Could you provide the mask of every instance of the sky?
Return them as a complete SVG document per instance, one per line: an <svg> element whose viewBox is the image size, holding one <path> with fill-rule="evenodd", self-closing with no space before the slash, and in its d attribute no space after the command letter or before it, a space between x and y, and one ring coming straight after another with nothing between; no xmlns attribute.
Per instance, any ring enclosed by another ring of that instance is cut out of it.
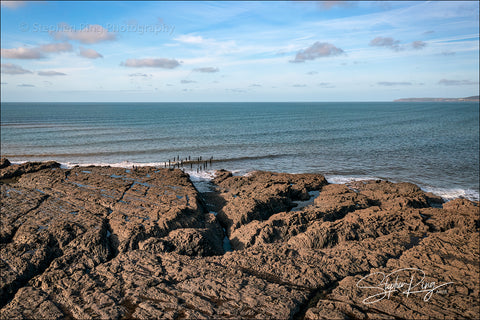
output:
<svg viewBox="0 0 480 320"><path fill-rule="evenodd" d="M400 98L419 97L465 97L479 94L479 1L288 1L190 2L172 1L159 2L151 1L1 1L1 101L25 102L110 102L281 101L389 101Z"/></svg>

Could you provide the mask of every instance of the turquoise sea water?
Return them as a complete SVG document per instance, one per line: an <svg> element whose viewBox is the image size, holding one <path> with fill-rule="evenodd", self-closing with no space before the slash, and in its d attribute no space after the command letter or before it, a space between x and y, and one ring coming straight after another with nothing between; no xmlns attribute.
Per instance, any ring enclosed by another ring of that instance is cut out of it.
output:
<svg viewBox="0 0 480 320"><path fill-rule="evenodd" d="M12 161L55 160L67 165L81 165L96 164L125 166L150 164L160 166L173 157L212 157L216 160L208 170L224 168L241 174L254 170L267 170L292 173L315 172L324 174L330 182L339 182L359 178L378 178L416 183L426 190L435 192L447 198L457 196L479 199L479 104L472 102L450 103L396 103L392 102L350 103L1 103L1 153Z"/></svg>

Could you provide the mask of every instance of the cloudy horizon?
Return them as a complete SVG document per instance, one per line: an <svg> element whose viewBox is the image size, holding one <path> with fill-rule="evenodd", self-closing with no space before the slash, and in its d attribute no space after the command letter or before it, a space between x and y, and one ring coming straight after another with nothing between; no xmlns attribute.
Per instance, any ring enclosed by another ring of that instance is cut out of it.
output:
<svg viewBox="0 0 480 320"><path fill-rule="evenodd" d="M478 95L479 63L479 2L442 1L438 2L296 1L268 2L55 2L1 1L1 101L137 101L141 102L210 101L389 101L400 98L419 97L462 97Z"/></svg>

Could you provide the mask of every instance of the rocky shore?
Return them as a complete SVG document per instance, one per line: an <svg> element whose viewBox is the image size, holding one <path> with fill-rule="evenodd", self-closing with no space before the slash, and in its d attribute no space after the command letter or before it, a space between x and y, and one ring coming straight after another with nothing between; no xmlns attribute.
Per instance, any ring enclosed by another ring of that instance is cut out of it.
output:
<svg viewBox="0 0 480 320"><path fill-rule="evenodd" d="M211 192L199 193L187 175L179 169L90 167L61 168L56 162L13 165L3 158L0 164L1 203L0 254L0 319L7 319L301 319L476 319L480 313L479 221L479 203L461 199L445 202L410 183L393 183L386 181L363 181L346 184L329 184L321 174L294 174L255 172L245 176L234 176L228 171L218 171Z"/></svg>

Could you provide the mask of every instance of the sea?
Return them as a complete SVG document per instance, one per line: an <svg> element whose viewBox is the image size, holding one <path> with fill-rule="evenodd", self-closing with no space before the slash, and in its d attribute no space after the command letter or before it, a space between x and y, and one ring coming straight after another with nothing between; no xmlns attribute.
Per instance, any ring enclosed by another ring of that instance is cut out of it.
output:
<svg viewBox="0 0 480 320"><path fill-rule="evenodd" d="M321 173L332 183L343 183L354 180L381 179L397 182L411 182L448 200L458 197L479 201L479 104L475 102L341 102L202 103L7 103L1 102L1 155L14 162L57 160L65 167L96 165L121 167L148 166L164 167L178 160L203 160L200 164L183 164L183 169L196 181L211 179L216 169L226 169L237 175L243 175L258 170L293 173Z"/></svg>

